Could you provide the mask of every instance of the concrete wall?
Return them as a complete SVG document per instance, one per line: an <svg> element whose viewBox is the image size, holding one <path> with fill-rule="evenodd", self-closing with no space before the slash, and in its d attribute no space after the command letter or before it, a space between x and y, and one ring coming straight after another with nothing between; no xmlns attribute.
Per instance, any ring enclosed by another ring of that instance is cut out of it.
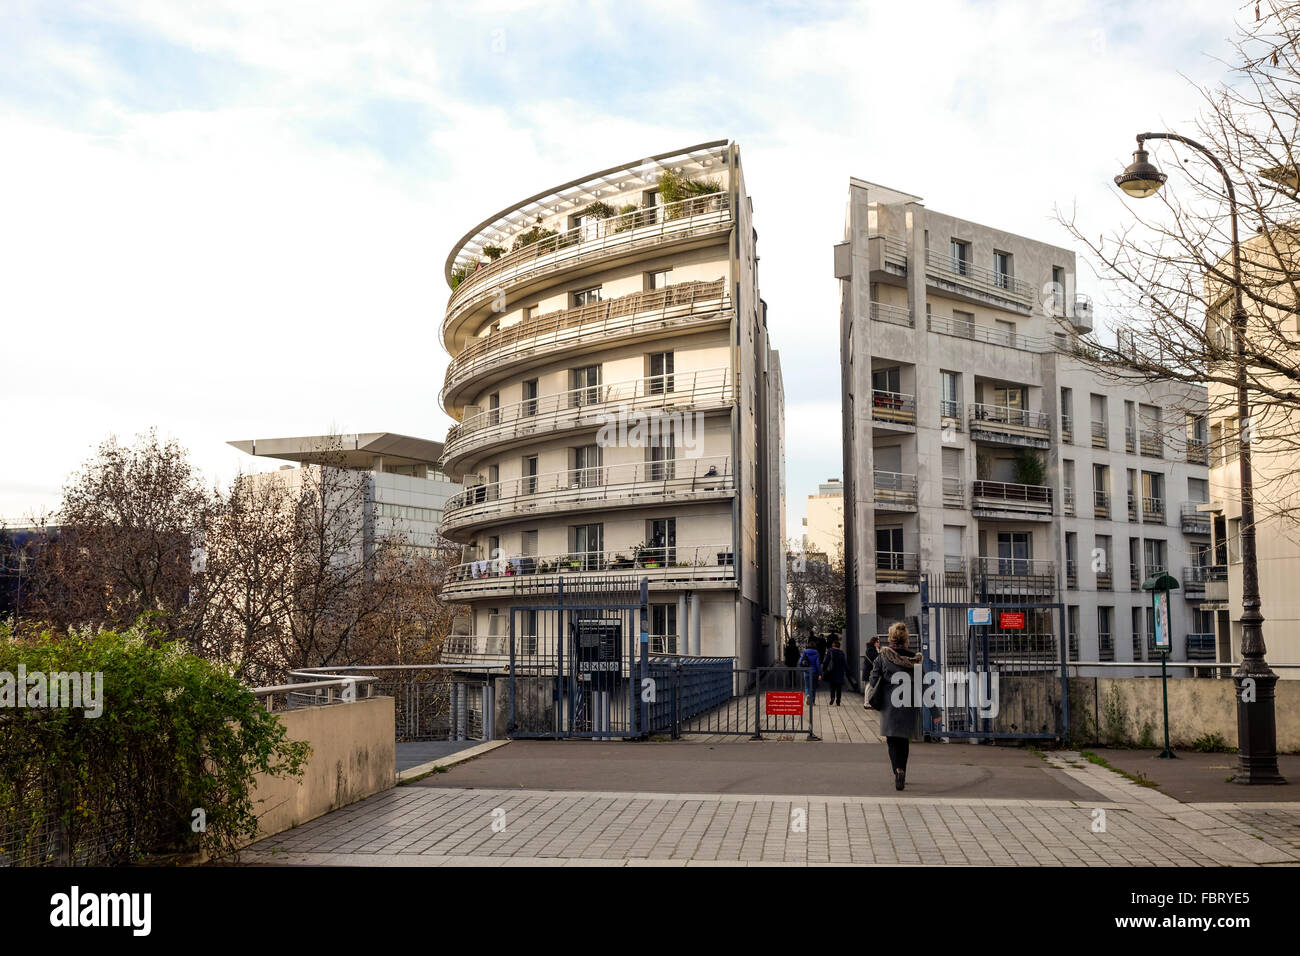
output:
<svg viewBox="0 0 1300 956"><path fill-rule="evenodd" d="M1078 677L1069 679L1071 738L1075 745L1163 746L1163 706L1160 679L1120 677ZM1237 722L1234 683L1231 679L1185 678L1168 681L1171 747L1189 749L1198 738L1218 733L1230 747L1237 744ZM1012 677L999 680L999 714L993 724L1000 729L1008 729L1014 724L1024 726L1026 721L1043 712L1042 699L1046 688L1047 706L1059 707L1059 681ZM1300 682L1279 680L1276 690L1277 751L1300 754Z"/></svg>
<svg viewBox="0 0 1300 956"><path fill-rule="evenodd" d="M286 711L278 715L291 740L308 740L312 750L303 776L295 779L259 776L254 795L260 818L259 837L271 836L396 785L395 755L394 702L391 697L380 697L348 703Z"/></svg>

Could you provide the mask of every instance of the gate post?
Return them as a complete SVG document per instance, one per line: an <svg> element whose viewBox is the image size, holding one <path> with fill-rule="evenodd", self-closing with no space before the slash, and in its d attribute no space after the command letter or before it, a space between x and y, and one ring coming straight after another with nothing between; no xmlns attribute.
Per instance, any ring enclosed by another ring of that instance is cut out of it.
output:
<svg viewBox="0 0 1300 956"><path fill-rule="evenodd" d="M761 670L757 669L753 672L754 676L754 732L750 739L753 740L763 740L761 733L762 725L760 714L761 680ZM733 672L733 680L735 679Z"/></svg>
<svg viewBox="0 0 1300 956"><path fill-rule="evenodd" d="M643 681L649 676L648 657L649 635L648 595L648 577L642 577L640 584L639 642L638 666L639 678L635 685L636 698L639 702L636 711L638 718L638 736L647 736L650 730L649 713L649 703L645 698ZM656 698L658 689L654 688Z"/></svg>

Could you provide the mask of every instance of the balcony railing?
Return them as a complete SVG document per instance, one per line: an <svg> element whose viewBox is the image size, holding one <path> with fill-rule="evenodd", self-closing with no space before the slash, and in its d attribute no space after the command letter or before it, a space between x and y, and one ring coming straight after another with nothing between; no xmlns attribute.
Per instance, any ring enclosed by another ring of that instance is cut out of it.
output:
<svg viewBox="0 0 1300 956"><path fill-rule="evenodd" d="M876 507L883 510L914 510L917 504L917 476L913 474L896 473L889 471L875 470L873 474L873 482L875 502Z"/></svg>
<svg viewBox="0 0 1300 956"><path fill-rule="evenodd" d="M1108 439L1106 422L1093 420L1091 423L1091 438L1093 447L1108 448Z"/></svg>
<svg viewBox="0 0 1300 956"><path fill-rule="evenodd" d="M1061 441L1068 444L1073 442L1073 435L1072 418L1070 414L1063 412L1061 415Z"/></svg>
<svg viewBox="0 0 1300 956"><path fill-rule="evenodd" d="M1209 465L1209 456L1208 445L1204 440L1192 439L1188 439L1185 457L1188 463L1203 465Z"/></svg>
<svg viewBox="0 0 1300 956"><path fill-rule="evenodd" d="M1096 587L1100 590L1114 590L1114 578L1112 566L1108 555L1106 555L1101 565L1100 569L1096 571L1095 575Z"/></svg>
<svg viewBox="0 0 1300 956"><path fill-rule="evenodd" d="M1142 496L1142 522L1146 524L1164 524L1166 520L1166 510L1165 499L1157 497Z"/></svg>
<svg viewBox="0 0 1300 956"><path fill-rule="evenodd" d="M1074 560L1067 560L1066 565L1066 585L1068 589L1078 589L1078 581L1077 562Z"/></svg>
<svg viewBox="0 0 1300 956"><path fill-rule="evenodd" d="M894 584L912 586L919 585L919 558L918 553L882 551L877 551L875 577L877 584Z"/></svg>
<svg viewBox="0 0 1300 956"><path fill-rule="evenodd" d="M1108 492L1100 491L1094 491L1094 517L1099 518L1109 519L1111 514L1110 505L1110 496Z"/></svg>
<svg viewBox="0 0 1300 956"><path fill-rule="evenodd" d="M1063 513L1067 516L1074 516L1076 513L1076 501L1075 488L1066 485L1063 489Z"/></svg>
<svg viewBox="0 0 1300 956"><path fill-rule="evenodd" d="M960 477L944 475L942 479L943 506L965 508L965 485Z"/></svg>
<svg viewBox="0 0 1300 956"><path fill-rule="evenodd" d="M1019 305L1027 309L1033 306L1034 287L1029 283L1006 274L974 265L967 260L960 259L936 249L926 251L926 274L939 283L955 287L987 297L993 297Z"/></svg>
<svg viewBox="0 0 1300 956"><path fill-rule="evenodd" d="M1051 487L985 480L976 480L973 484L972 512L991 511L1002 513L1008 512L1050 516L1052 512L1052 494Z"/></svg>
<svg viewBox="0 0 1300 956"><path fill-rule="evenodd" d="M982 440L989 440L1019 445L1046 447L1050 446L1050 419L1046 413L1013 407L976 403L971 403L968 410L969 426L972 437Z"/></svg>
<svg viewBox="0 0 1300 956"><path fill-rule="evenodd" d="M870 306L870 319L911 328L915 326L911 310L907 307L888 304L871 301Z"/></svg>
<svg viewBox="0 0 1300 956"><path fill-rule="evenodd" d="M1140 454L1147 457L1163 458L1163 435L1157 430L1143 430L1140 435Z"/></svg>
<svg viewBox="0 0 1300 956"><path fill-rule="evenodd" d="M1057 351L1056 340L1033 336L1009 330L982 325L952 317L939 316L931 314L927 319L927 328L932 332L1018 350L1039 353Z"/></svg>
<svg viewBox="0 0 1300 956"><path fill-rule="evenodd" d="M734 486L728 456L654 461L643 461L575 469L472 486L446 500L442 526L444 531L483 521L490 521L519 514L595 509L633 503L650 506L661 500L670 501L730 495Z"/></svg>
<svg viewBox="0 0 1300 956"><path fill-rule="evenodd" d="M1125 438L1125 450L1129 453L1134 453L1137 449L1137 433L1136 429L1130 426L1126 426L1124 430Z"/></svg>
<svg viewBox="0 0 1300 956"><path fill-rule="evenodd" d="M1130 564L1129 569L1130 572L1129 577L1131 590L1140 590L1142 582L1141 569L1139 565L1135 564Z"/></svg>
<svg viewBox="0 0 1300 956"><path fill-rule="evenodd" d="M518 590L517 583L533 592L546 583L542 579L549 575L583 574L610 572L649 578L652 585L693 584L734 581L736 576L731 544L707 544L695 546L663 546L502 557L465 562L449 568L443 593L447 596Z"/></svg>
<svg viewBox="0 0 1300 956"><path fill-rule="evenodd" d="M1189 587L1194 585L1199 586L1202 590L1207 582L1227 581L1227 565L1196 565L1183 568L1182 578L1184 585Z"/></svg>
<svg viewBox="0 0 1300 956"><path fill-rule="evenodd" d="M712 232L730 226L731 218L728 193L719 192L690 198L593 222L546 237L477 267L456 285L448 304L444 329L482 295L493 295L495 290L524 278L545 275L616 253L648 245L655 245L701 232Z"/></svg>
<svg viewBox="0 0 1300 956"><path fill-rule="evenodd" d="M951 426L959 430L963 428L961 403L953 400L941 399L939 407L941 425L946 428Z"/></svg>
<svg viewBox="0 0 1300 956"><path fill-rule="evenodd" d="M914 395L877 389L872 389L872 420L903 425L914 425L916 420L916 404Z"/></svg>
<svg viewBox="0 0 1300 956"><path fill-rule="evenodd" d="M1114 660L1114 645L1112 633L1108 631L1099 631L1098 636L1098 660L1105 662L1110 662Z"/></svg>
<svg viewBox="0 0 1300 956"><path fill-rule="evenodd" d="M977 593L992 594L1034 594L1054 593L1057 587L1056 566L1053 561L1022 558L1006 558L982 556L971 559L972 582Z"/></svg>
<svg viewBox="0 0 1300 956"><path fill-rule="evenodd" d="M1129 522L1136 523L1139 521L1139 512L1137 502L1137 498L1134 493L1130 492L1127 495L1127 514Z"/></svg>
<svg viewBox="0 0 1300 956"><path fill-rule="evenodd" d="M636 293L584 306L558 311L523 321L471 341L450 363L443 392L444 397L469 379L492 369L570 349L584 341L606 341L618 336L687 323L691 320L717 315L731 308L724 279L705 282L685 282L654 291Z"/></svg>
<svg viewBox="0 0 1300 956"><path fill-rule="evenodd" d="M1181 529L1184 533L1206 535L1211 534L1211 520L1209 514L1198 510L1198 505L1194 502L1186 502L1180 505L1180 521Z"/></svg>
<svg viewBox="0 0 1300 956"><path fill-rule="evenodd" d="M1240 440L1238 436L1232 436L1221 440L1215 445L1217 465L1222 466L1238 459L1240 455Z"/></svg>
<svg viewBox="0 0 1300 956"><path fill-rule="evenodd" d="M735 401L730 372L726 367L666 374L578 388L512 403L472 414L448 430L443 459L447 461L470 450L517 437L559 431L582 424L591 424L602 415L611 418L633 411L723 407ZM637 423L629 420L628 427L632 428Z"/></svg>
<svg viewBox="0 0 1300 956"><path fill-rule="evenodd" d="M1217 661L1216 637L1215 633L1189 633L1186 637L1187 661Z"/></svg>

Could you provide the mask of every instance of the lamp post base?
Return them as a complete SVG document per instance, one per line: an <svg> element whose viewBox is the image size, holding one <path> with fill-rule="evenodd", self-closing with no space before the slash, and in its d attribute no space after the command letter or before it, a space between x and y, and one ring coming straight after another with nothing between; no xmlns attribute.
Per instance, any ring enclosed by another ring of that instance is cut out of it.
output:
<svg viewBox="0 0 1300 956"><path fill-rule="evenodd" d="M1265 665L1254 667L1243 661L1243 666L1233 677L1236 692L1238 727L1238 770L1233 782L1244 785L1261 785L1282 784L1286 782L1279 772L1276 745L1275 690L1277 675Z"/></svg>

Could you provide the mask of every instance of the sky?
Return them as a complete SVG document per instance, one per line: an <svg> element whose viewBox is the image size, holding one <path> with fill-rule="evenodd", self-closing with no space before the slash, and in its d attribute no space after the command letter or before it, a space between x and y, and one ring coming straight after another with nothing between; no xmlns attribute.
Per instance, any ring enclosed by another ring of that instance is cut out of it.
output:
<svg viewBox="0 0 1300 956"><path fill-rule="evenodd" d="M808 493L842 471L838 361L839 292L830 250L841 238L850 175L921 195L927 207L1060 245L1072 245L1053 210L1075 210L1088 236L1117 227L1126 212L1111 179L1129 160L1137 130L1189 127L1201 105L1196 86L1221 79L1238 3L1214 0L797 3L341 2L177 4L169 1L7 2L0 5L0 352L7 381L0 460L0 517L12 524L57 504L63 482L110 433L127 440L151 428L180 441L213 483L268 465L225 446L230 439L385 430L441 440L450 422L436 402L448 361L437 334L449 291L441 267L453 242L486 215L540 190L599 169L722 137L739 142L753 207L771 341L781 354L786 397L788 535L797 536ZM1107 290L1081 265L1077 288L1093 295L1104 322Z"/></svg>

